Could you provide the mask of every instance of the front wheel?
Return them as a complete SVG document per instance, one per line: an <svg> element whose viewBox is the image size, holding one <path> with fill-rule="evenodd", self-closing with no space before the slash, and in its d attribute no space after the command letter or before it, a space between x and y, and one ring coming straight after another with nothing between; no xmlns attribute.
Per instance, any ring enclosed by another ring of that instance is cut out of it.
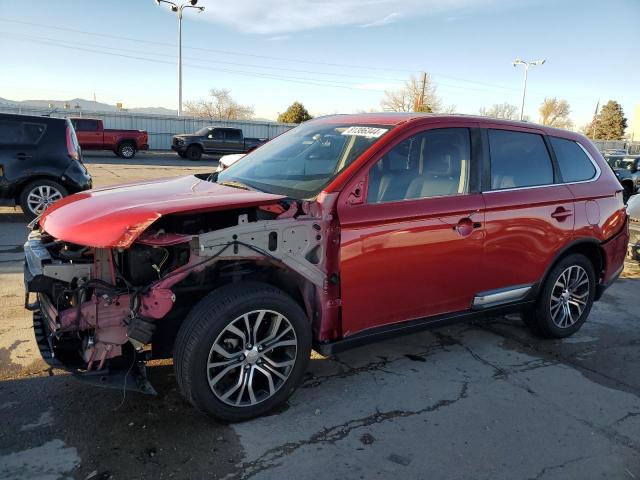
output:
<svg viewBox="0 0 640 480"><path fill-rule="evenodd" d="M218 419L230 422L242 421L262 415L285 402L301 381L308 363L311 349L311 331L307 316L295 301L281 290L266 284L254 282L244 282L219 288L202 299L189 314L179 332L176 341L174 359L177 380L183 394L197 408Z"/></svg>
<svg viewBox="0 0 640 480"><path fill-rule="evenodd" d="M590 260L581 254L571 254L559 261L557 265L552 269L544 283L534 308L523 314L523 319L527 325L534 333L547 338L563 338L571 335L580 329L588 316L592 307L595 295L596 279L594 268Z"/></svg>
<svg viewBox="0 0 640 480"><path fill-rule="evenodd" d="M195 145L191 145L186 149L185 154L185 158L192 161L197 161L201 159L203 151L202 150L199 146Z"/></svg>

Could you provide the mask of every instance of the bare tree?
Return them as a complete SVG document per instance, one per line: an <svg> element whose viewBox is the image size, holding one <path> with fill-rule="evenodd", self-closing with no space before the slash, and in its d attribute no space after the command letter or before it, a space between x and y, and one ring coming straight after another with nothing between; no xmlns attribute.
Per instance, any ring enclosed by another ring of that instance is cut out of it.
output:
<svg viewBox="0 0 640 480"><path fill-rule="evenodd" d="M569 116L571 111L568 103L566 100L554 98L545 98L539 109L540 117L540 124L560 128L570 128L574 125Z"/></svg>
<svg viewBox="0 0 640 480"><path fill-rule="evenodd" d="M206 118L210 120L240 120L251 119L254 115L254 108L251 106L241 105L232 98L228 89L211 89L209 93L209 98L196 101L185 102L185 112L189 115L201 118Z"/></svg>
<svg viewBox="0 0 640 480"><path fill-rule="evenodd" d="M501 119L517 120L519 117L519 110L517 106L505 102L500 104L494 104L488 109L484 107L480 108L479 113L482 117L483 116Z"/></svg>
<svg viewBox="0 0 640 480"><path fill-rule="evenodd" d="M385 91L381 106L384 111L397 112L432 112L439 111L441 107L441 101L436 92L436 87L430 77L427 73L423 73L422 77L419 81L415 76L411 76L402 88L394 91Z"/></svg>

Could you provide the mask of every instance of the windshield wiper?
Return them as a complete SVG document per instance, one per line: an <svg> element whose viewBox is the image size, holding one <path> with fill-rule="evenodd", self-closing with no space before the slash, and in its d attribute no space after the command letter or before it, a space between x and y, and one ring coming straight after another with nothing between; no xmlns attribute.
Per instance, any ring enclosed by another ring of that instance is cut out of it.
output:
<svg viewBox="0 0 640 480"><path fill-rule="evenodd" d="M229 186L231 187L238 188L246 190L253 190L252 188L239 181L225 180L227 181L217 182L218 183L225 186Z"/></svg>

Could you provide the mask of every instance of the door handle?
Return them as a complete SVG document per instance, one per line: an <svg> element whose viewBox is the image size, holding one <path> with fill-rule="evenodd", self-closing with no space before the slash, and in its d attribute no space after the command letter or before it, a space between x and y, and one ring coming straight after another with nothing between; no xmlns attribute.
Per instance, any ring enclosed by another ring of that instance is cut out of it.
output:
<svg viewBox="0 0 640 480"><path fill-rule="evenodd" d="M462 237L470 235L474 229L479 228L483 225L479 222L473 222L470 218L466 217L459 220L458 223L452 228L459 233Z"/></svg>
<svg viewBox="0 0 640 480"><path fill-rule="evenodd" d="M32 155L28 155L24 153L17 153L16 158L19 160L24 160L32 157L30 156Z"/></svg>
<svg viewBox="0 0 640 480"><path fill-rule="evenodd" d="M558 207L551 215L551 217L559 221L563 221L564 220L568 217L572 215L571 211L566 209L563 207Z"/></svg>

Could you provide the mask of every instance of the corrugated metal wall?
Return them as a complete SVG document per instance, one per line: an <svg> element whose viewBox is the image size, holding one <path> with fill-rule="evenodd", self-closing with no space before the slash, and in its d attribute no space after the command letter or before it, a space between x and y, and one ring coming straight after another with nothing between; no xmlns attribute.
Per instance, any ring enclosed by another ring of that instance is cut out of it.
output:
<svg viewBox="0 0 640 480"><path fill-rule="evenodd" d="M103 120L105 128L120 129L133 129L146 130L149 135L150 148L156 150L170 149L171 137L176 134L185 133L191 133L205 126L223 126L241 128L246 137L272 138L290 129L296 125L272 122L250 121L212 121L188 117L137 114L126 112L84 112L80 114L75 112L59 111L51 114L52 117L76 117L97 118ZM49 114L50 110L36 107L18 107L0 104L0 113L9 113L40 116L45 114Z"/></svg>

